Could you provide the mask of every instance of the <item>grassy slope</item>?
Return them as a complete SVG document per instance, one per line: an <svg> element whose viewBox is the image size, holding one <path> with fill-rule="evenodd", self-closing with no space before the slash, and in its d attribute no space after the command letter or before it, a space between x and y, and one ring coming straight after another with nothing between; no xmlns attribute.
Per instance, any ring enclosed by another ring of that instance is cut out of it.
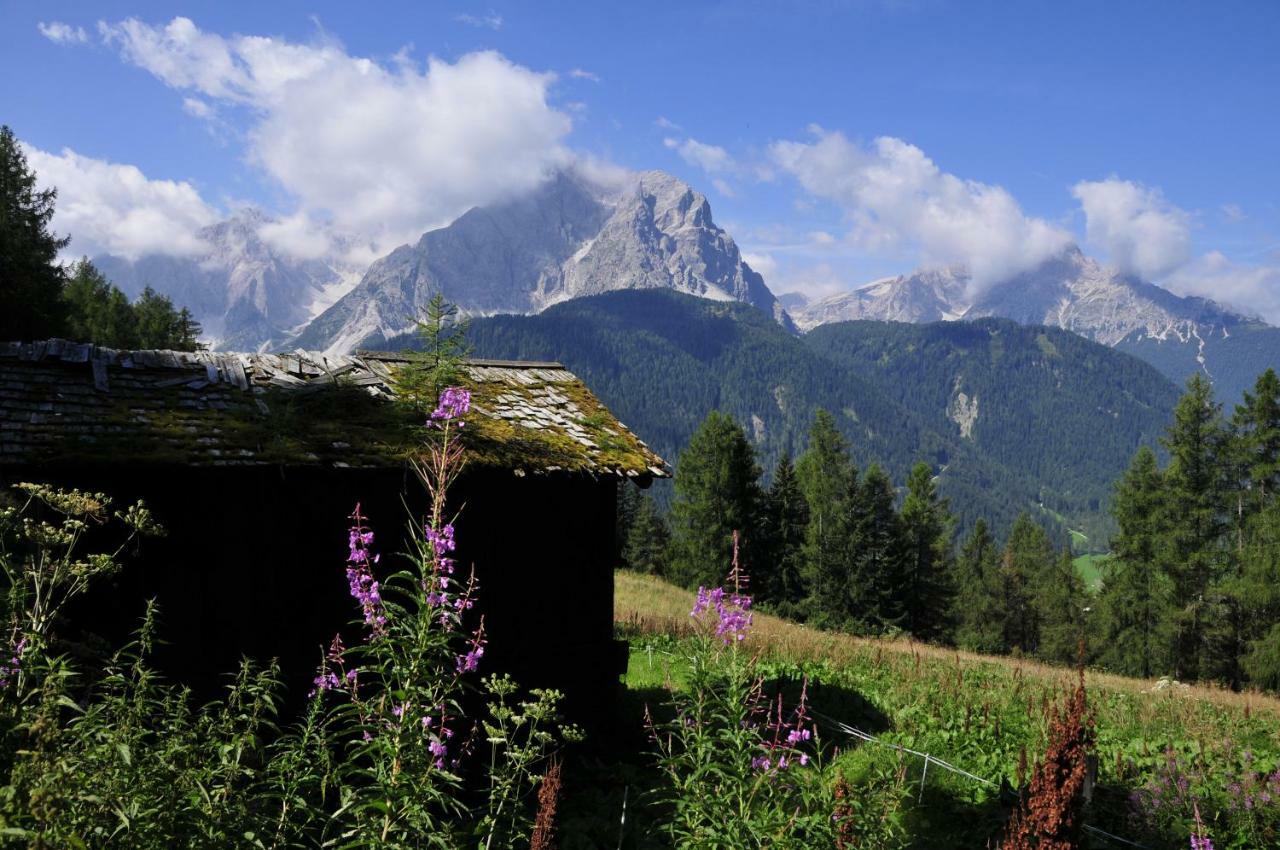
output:
<svg viewBox="0 0 1280 850"><path fill-rule="evenodd" d="M807 680L817 709L891 741L937 756L982 777L1015 781L1020 755L1043 752L1045 736L1044 708L1057 704L1076 679L1073 671L1020 659L984 656L905 641L874 640L821 631L759 614L748 642L781 681ZM1255 693L1235 693L1212 687L1158 687L1158 683L1090 671L1086 677L1090 703L1097 717L1099 784L1089 822L1114 833L1137 837L1125 803L1131 790L1150 781L1168 746L1187 756L1201 752L1216 777L1224 777L1245 749L1268 771L1280 766L1280 699ZM681 671L669 637L688 632L693 595L651 576L617 573L614 622L634 639L627 688L651 696L665 687L679 687ZM1005 817L997 794L987 787L934 769L922 785L919 759L905 763L913 795L906 814L916 847L983 847ZM897 757L889 749L866 746L847 750L841 759L855 775ZM1185 837L1143 835L1147 847L1185 847ZM1220 842L1219 847L1248 845Z"/></svg>

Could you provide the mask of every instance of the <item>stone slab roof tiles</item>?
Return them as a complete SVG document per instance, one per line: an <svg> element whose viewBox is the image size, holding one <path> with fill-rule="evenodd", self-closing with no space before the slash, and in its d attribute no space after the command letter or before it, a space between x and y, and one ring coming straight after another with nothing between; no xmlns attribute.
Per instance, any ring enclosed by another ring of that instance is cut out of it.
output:
<svg viewBox="0 0 1280 850"><path fill-rule="evenodd" d="M396 373L410 364L404 356L373 351L338 357L300 350L289 354L252 354L217 352L123 351L54 339L35 343L0 343L0 467L50 463L160 463L225 466L270 464L375 467L404 463L427 438L421 416L394 402ZM510 469L517 475L576 472L627 477L644 481L669 475L666 463L616 419L573 374L558 363L471 360L465 368L474 403L463 434L472 462Z"/></svg>

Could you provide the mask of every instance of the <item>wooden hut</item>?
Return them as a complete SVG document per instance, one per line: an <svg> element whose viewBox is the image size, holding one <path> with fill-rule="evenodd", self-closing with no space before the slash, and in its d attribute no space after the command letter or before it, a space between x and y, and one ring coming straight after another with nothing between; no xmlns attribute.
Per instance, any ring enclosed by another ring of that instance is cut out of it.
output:
<svg viewBox="0 0 1280 850"><path fill-rule="evenodd" d="M408 523L421 520L427 497L406 461L424 440L423 417L394 402L395 375L406 359L377 352L338 357L302 351L284 355L207 352L121 351L53 340L30 344L0 343L0 486L30 480L107 493L121 503L144 499L169 534L144 543L116 580L98 588L77 611L75 622L116 644L136 628L146 599L158 599L161 615L159 666L200 690L212 689L243 657L278 658L295 692L309 681L324 644L355 615L345 581L347 519L357 502L375 530L384 561L407 548ZM620 479L644 486L668 473L664 462L611 415L578 379L559 364L472 360L464 368L474 402L463 431L468 464L450 495L453 507L462 509L457 528L459 566L474 567L487 634L489 670L509 670L526 686L552 686L567 692L571 714L587 719L611 698L627 656L611 635L617 486Z"/></svg>

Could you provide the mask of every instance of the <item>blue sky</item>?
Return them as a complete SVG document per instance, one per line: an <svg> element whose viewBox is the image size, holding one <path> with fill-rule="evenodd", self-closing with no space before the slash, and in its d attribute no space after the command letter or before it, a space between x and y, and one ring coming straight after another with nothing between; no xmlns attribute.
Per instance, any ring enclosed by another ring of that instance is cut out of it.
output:
<svg viewBox="0 0 1280 850"><path fill-rule="evenodd" d="M370 256L471 206L531 187L550 169L572 163L599 173L656 168L672 171L706 193L716 215L778 292L798 287L816 295L924 264L962 263L992 279L1024 268L1073 239L1093 255L1181 291L1211 295L1280 319L1280 50L1280 3L959 3L893 2L582 3L2 3L0 121L10 124L66 203L58 221L84 252L194 251L193 228L248 202L282 219L272 237L298 254L321 252L331 231L346 233Z"/></svg>

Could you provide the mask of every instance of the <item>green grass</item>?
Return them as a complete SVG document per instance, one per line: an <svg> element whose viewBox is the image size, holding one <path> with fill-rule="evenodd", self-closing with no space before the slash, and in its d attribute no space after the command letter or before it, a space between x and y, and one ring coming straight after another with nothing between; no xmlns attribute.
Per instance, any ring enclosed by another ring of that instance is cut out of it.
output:
<svg viewBox="0 0 1280 850"><path fill-rule="evenodd" d="M1023 659L984 656L906 641L878 640L824 632L758 613L746 649L759 654L771 678L795 690L806 680L816 709L875 735L881 740L929 753L990 781L1016 783L1019 759L1044 752L1047 714L1075 684L1076 672ZM1256 767L1269 771L1280 768L1280 699L1256 693L1236 693L1212 687L1160 686L1157 682L1088 671L1085 679L1097 729L1098 784L1088 821L1112 833L1139 839L1148 848L1185 847L1187 833L1151 835L1128 822L1128 794L1154 777L1168 748L1207 765L1209 781L1226 784L1241 752L1250 751ZM632 641L627 690L651 695L682 686L681 635L688 633L692 594L655 578L621 572L616 579L615 622ZM912 795L907 812L915 847L982 847L997 835L1006 810L998 789L935 769L922 777L922 759L908 758L901 763L908 773ZM888 747L855 744L827 729L828 743L842 746L841 764L856 776L887 760L895 764L900 757ZM1225 810L1206 814L1218 849L1264 846L1232 833Z"/></svg>
<svg viewBox="0 0 1280 850"><path fill-rule="evenodd" d="M1073 561L1074 568L1091 593L1096 593L1101 589L1102 581L1102 568L1109 555L1092 553L1078 556Z"/></svg>

